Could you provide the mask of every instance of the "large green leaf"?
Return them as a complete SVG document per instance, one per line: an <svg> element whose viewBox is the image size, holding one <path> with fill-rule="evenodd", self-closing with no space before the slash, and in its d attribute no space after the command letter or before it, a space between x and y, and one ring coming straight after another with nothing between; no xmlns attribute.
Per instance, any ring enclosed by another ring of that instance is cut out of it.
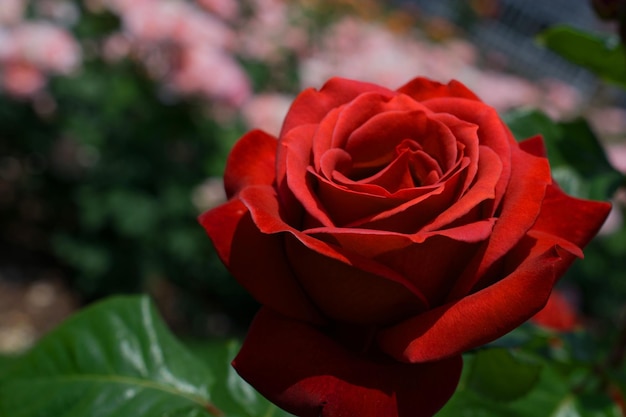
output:
<svg viewBox="0 0 626 417"><path fill-rule="evenodd" d="M196 356L207 363L213 371L217 380L221 381L210 391L217 405L220 409L226 412L228 416L273 417L288 417L292 415L274 405L262 396L240 377L230 364L240 348L240 343L237 339L224 342L193 342L186 344Z"/></svg>
<svg viewBox="0 0 626 417"><path fill-rule="evenodd" d="M38 343L34 348L19 359L0 379L0 417L157 417L207 417L224 415L212 402L210 391L216 380L209 368L189 353L169 332L161 321L147 298L118 297L95 305L75 315Z"/></svg>
<svg viewBox="0 0 626 417"><path fill-rule="evenodd" d="M559 184L567 193L578 197L599 200L605 200L611 198L618 187L624 183L624 176L618 171L612 167L607 158L602 146L586 121L581 119L565 122L556 122L537 110L517 110L504 115L504 119L512 131L518 141L539 134L544 138L552 169L553 176Z"/></svg>
<svg viewBox="0 0 626 417"><path fill-rule="evenodd" d="M607 81L626 86L626 52L616 36L595 35L566 26L556 26L543 32L538 38L539 42L570 61L592 71Z"/></svg>

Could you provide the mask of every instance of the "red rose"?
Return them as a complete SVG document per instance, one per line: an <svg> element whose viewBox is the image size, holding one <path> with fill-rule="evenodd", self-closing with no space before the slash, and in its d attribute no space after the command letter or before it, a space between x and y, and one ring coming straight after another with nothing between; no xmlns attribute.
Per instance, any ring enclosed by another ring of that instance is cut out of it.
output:
<svg viewBox="0 0 626 417"><path fill-rule="evenodd" d="M535 137L518 144L495 111L455 80L446 86L420 77L394 91L371 84L334 78L319 91L309 89L298 95L288 114L278 139L260 131L249 132L235 146L228 159L224 182L230 200L200 217L218 253L235 278L263 305L234 364L239 373L269 399L297 416L356 417L432 416L453 394L462 368L461 353L500 337L534 315L546 303L555 282L599 228L609 211L609 204L570 198L553 183L541 138Z"/></svg>

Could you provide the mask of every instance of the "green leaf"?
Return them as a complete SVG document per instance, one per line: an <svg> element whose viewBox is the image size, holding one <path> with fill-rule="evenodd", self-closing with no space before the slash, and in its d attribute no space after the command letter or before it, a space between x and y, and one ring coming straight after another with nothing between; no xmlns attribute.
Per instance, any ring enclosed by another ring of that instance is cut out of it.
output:
<svg viewBox="0 0 626 417"><path fill-rule="evenodd" d="M210 388L216 383L213 373L173 337L161 321L147 298L118 297L92 306L72 317L43 339L29 352L22 356L0 379L0 416L5 417L133 417L150 416L207 417L223 415L211 402Z"/></svg>
<svg viewBox="0 0 626 417"><path fill-rule="evenodd" d="M228 416L238 415L256 417L288 417L292 415L274 405L261 395L236 373L234 369L230 364L239 350L241 342L234 340L224 342L196 342L187 344L195 355L207 363L214 372L215 377L220 383L215 385L211 393L219 409L226 412Z"/></svg>
<svg viewBox="0 0 626 417"><path fill-rule="evenodd" d="M570 61L586 68L605 80L626 87L626 52L616 36L596 35L585 32L566 26L556 26L545 31L537 37L541 44Z"/></svg>
<svg viewBox="0 0 626 417"><path fill-rule="evenodd" d="M540 367L535 383L525 385L531 389L512 401L503 401L487 390L495 389L497 391L503 389L496 386L497 381L488 381L477 389L475 378L476 367L482 367L490 356L479 356L492 354L479 351L464 355L465 364L459 387L448 403L437 413L436 417L492 417L496 416L519 417L620 417L621 413L618 406L611 399L605 389L600 376L596 374L594 364L558 363L540 356L532 355L532 362ZM511 359L497 360L487 367L495 369L495 364L514 369L519 367L519 359L514 356L514 362L508 363ZM513 371L504 369L499 371L510 376L508 382L499 377L498 382L503 385L514 385L518 383ZM501 350L495 356L503 356ZM528 351L524 350L524 355L531 355ZM523 370L520 375L529 371ZM478 358L479 364L475 363Z"/></svg>
<svg viewBox="0 0 626 417"><path fill-rule="evenodd" d="M472 362L466 386L474 391L493 400L508 402L521 397L529 392L537 382L542 367L539 363L521 359L514 356L508 349L487 349L477 352Z"/></svg>
<svg viewBox="0 0 626 417"><path fill-rule="evenodd" d="M582 198L598 200L605 200L611 198L617 189L625 180L623 174L613 168L608 160L601 144L586 121L581 119L565 122L556 122L537 110L517 110L506 114L503 118L518 141L539 134L543 136L551 166L553 176L559 185L569 194Z"/></svg>

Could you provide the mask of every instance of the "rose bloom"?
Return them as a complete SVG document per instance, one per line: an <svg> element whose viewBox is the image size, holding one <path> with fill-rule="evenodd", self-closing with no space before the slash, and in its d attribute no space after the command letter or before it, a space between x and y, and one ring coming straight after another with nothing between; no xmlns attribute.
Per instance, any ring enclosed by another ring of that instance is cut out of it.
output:
<svg viewBox="0 0 626 417"><path fill-rule="evenodd" d="M544 306L555 283L598 230L610 210L610 204L570 198L553 182L542 139L538 136L518 143L496 112L458 81L445 85L420 77L394 91L372 84L337 78L329 80L319 91L310 88L296 97L277 138L256 129L242 137L229 155L224 180L229 201L199 217L231 274L263 305L233 363L239 374L270 400L297 416L417 417L433 415L454 393L462 368L462 353L498 338L532 317Z"/></svg>

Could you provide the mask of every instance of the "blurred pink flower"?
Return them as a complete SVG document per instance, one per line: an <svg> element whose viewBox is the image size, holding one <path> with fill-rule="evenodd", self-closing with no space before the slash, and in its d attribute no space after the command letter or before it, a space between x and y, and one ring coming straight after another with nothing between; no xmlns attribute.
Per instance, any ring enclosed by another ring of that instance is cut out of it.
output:
<svg viewBox="0 0 626 417"><path fill-rule="evenodd" d="M215 14L221 18L229 21L233 20L239 16L240 8L239 3L235 0L196 0L197 4L198 4L206 10Z"/></svg>
<svg viewBox="0 0 626 417"><path fill-rule="evenodd" d="M606 150L607 156L612 165L617 169L622 172L626 174L626 143L612 143L607 145L606 146Z"/></svg>
<svg viewBox="0 0 626 417"><path fill-rule="evenodd" d="M244 119L250 129L260 129L277 136L279 133L285 116L294 98L288 95L273 93L266 93L254 96L246 103L242 110Z"/></svg>
<svg viewBox="0 0 626 417"><path fill-rule="evenodd" d="M103 58L109 62L114 62L119 60L128 56L131 50L131 44L128 38L124 34L118 33L114 33L107 37L104 42L102 48Z"/></svg>
<svg viewBox="0 0 626 417"><path fill-rule="evenodd" d="M3 89L13 96L26 97L32 96L45 86L47 74L69 74L79 67L81 56L81 51L75 39L64 29L49 22L37 21L27 21L11 27L4 31L0 31L0 71Z"/></svg>
<svg viewBox="0 0 626 417"><path fill-rule="evenodd" d="M12 96L23 98L31 97L45 86L46 79L43 73L35 66L26 62L15 61L3 64L0 73L0 77L2 89Z"/></svg>
<svg viewBox="0 0 626 417"><path fill-rule="evenodd" d="M538 103L541 99L541 92L536 85L526 79L493 71L475 71L474 76L469 83L474 91L483 101L497 109L502 110L506 110L518 107L532 105ZM462 80L461 81L466 82L469 80Z"/></svg>
<svg viewBox="0 0 626 417"><path fill-rule="evenodd" d="M2 0L0 3L0 25L11 25L19 23L22 20L26 5L26 0Z"/></svg>
<svg viewBox="0 0 626 417"><path fill-rule="evenodd" d="M626 138L626 109L617 107L593 107L589 113L589 121L598 135L603 136L622 136L622 138Z"/></svg>
<svg viewBox="0 0 626 417"><path fill-rule="evenodd" d="M553 79L545 79L539 82L539 87L543 93L543 100L537 106L555 119L563 119L576 113L581 105L582 101L581 95L576 88L564 82Z"/></svg>
<svg viewBox="0 0 626 417"><path fill-rule="evenodd" d="M1 50L0 61L22 61L27 62L42 70L62 74L69 74L79 66L81 58L81 52L77 42L65 29L48 22L37 22L33 21L20 24L12 29L4 41L8 43Z"/></svg>
<svg viewBox="0 0 626 417"><path fill-rule="evenodd" d="M230 28L216 18L191 4L180 0L163 1L149 0L141 0L133 2L123 2L118 0L112 9L119 13L126 31L131 36L143 42L177 42L187 44L199 43L205 45L225 46L231 45L234 39L234 34Z"/></svg>
<svg viewBox="0 0 626 417"><path fill-rule="evenodd" d="M251 88L246 74L233 56L236 37L234 30L213 14L195 4L181 0L103 0L108 8L119 15L122 22L123 32L109 37L103 45L104 57L110 60L118 59L128 54L142 62L151 76L163 83L174 93L189 95L200 95L210 100L218 100L232 106L239 106L251 95Z"/></svg>
<svg viewBox="0 0 626 417"><path fill-rule="evenodd" d="M250 0L248 4L251 11L251 17L241 24L241 29L239 33L239 41L238 52L243 56L272 63L283 59L287 50L299 54L305 49L309 39L305 22L306 20L301 14L301 8L295 7L289 7L289 3L281 0Z"/></svg>
<svg viewBox="0 0 626 417"><path fill-rule="evenodd" d="M232 57L218 50L199 48L189 48L181 51L179 59L179 65L170 76L171 85L176 91L189 94L200 93L226 101L229 105L240 106L251 95L251 88L246 74Z"/></svg>

